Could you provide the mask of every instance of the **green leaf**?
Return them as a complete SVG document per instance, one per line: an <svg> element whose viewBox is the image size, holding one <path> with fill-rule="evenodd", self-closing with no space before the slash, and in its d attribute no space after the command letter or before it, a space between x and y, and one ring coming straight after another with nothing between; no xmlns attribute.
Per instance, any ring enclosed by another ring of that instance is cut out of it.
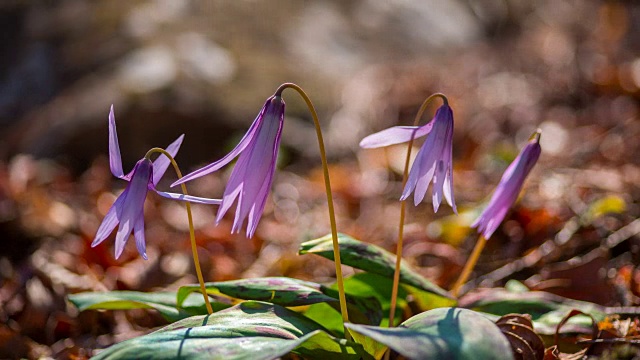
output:
<svg viewBox="0 0 640 360"><path fill-rule="evenodd" d="M367 295L372 296L381 307L382 320L374 325L388 326L390 303L389 296L391 292L392 280L375 274L367 273L360 273L344 279L345 290L348 297L353 297ZM406 298L411 293L417 303L429 304L431 306L445 306L455 301L405 285L400 285L395 319L395 325L401 321L403 312L408 305ZM304 314L327 328L334 334L343 336L343 330L342 319L338 311L327 304L315 304L310 306ZM353 332L354 341L362 345L366 352L378 359L384 354L386 346L368 337ZM349 316L352 323L357 323L354 318L352 308L349 307Z"/></svg>
<svg viewBox="0 0 640 360"><path fill-rule="evenodd" d="M277 305L267 303L248 301L208 316L196 316L179 321L150 334L119 343L98 354L94 359L248 359L257 360L278 358L292 352L311 359L316 358L356 359L368 357L360 345L332 337L318 324L293 311Z"/></svg>
<svg viewBox="0 0 640 360"><path fill-rule="evenodd" d="M284 277L273 277L269 278L256 278L204 284L209 295L221 295L244 300L260 300L284 306L298 306L322 303L328 303L334 310L339 311L338 292L334 289L316 283ZM382 317L382 312L380 304L375 297L353 296L347 295L347 302L348 309L352 321L367 324L379 324ZM180 288L178 292L178 303L188 295L200 289L198 285L188 285ZM341 330L337 334L342 334L342 325Z"/></svg>
<svg viewBox="0 0 640 360"><path fill-rule="evenodd" d="M258 278L244 279L220 282L206 283L205 285L208 294L217 295L221 294L229 297L246 300L252 300L265 301L284 306L294 306L307 305L322 302L331 302L336 301L336 298L325 295L321 290L322 286L316 283L285 277L266 277L264 278ZM180 288L178 292L177 302L180 305L189 294L200 291L199 285L187 285Z"/></svg>
<svg viewBox="0 0 640 360"><path fill-rule="evenodd" d="M387 326L388 322L388 316L390 309L390 299L392 280L375 274L367 273L360 273L344 279L345 292L346 292L348 305L352 305L348 307L350 321L356 323ZM339 309L332 304L314 304L307 309L305 315L324 325L335 333L341 336L343 335L342 319L339 313ZM396 324L400 323L403 310L407 305L406 297L407 293L404 286L400 286L398 295L396 311ZM361 299L361 307L355 306L356 310L365 314L369 311L376 313L371 316L375 316L376 321L360 321L353 313L353 299ZM337 285L333 283L332 290L336 291Z"/></svg>
<svg viewBox="0 0 640 360"><path fill-rule="evenodd" d="M383 357L388 348L387 346L379 342L368 336L366 336L355 331L350 331L351 336L355 342L362 345L364 349L368 354L372 355L374 359L379 360Z"/></svg>
<svg viewBox="0 0 640 360"><path fill-rule="evenodd" d="M344 339L338 339L318 329L317 331L308 335L300 340L300 345L291 352L302 355L306 358L313 359L355 359L371 360L373 359L371 355L365 351L361 345Z"/></svg>
<svg viewBox="0 0 640 360"><path fill-rule="evenodd" d="M375 245L362 242L344 234L339 234L340 255L342 263L368 272L391 278L395 269L395 262L396 256L385 250ZM444 297L451 298L448 292L434 284L406 265L406 261L403 261L401 265L400 282L407 284L428 292L434 293ZM334 261L332 237L330 234L323 237L302 243L299 250L299 254L303 254L312 253Z"/></svg>
<svg viewBox="0 0 640 360"><path fill-rule="evenodd" d="M285 308L276 304L256 301L246 301L237 305L210 315L190 317L168 325L156 331L157 332L169 331L177 329L204 326L213 326L222 324L233 332L248 334L253 332L262 325L273 327L278 329L279 335L272 332L270 334L282 337L289 338L298 337L310 332L318 329L325 330L322 326L315 322L294 311Z"/></svg>
<svg viewBox="0 0 640 360"><path fill-rule="evenodd" d="M335 308L326 303L311 304L304 312L305 317L317 322L327 329L332 335L336 336L343 337L344 333L342 317L338 309Z"/></svg>
<svg viewBox="0 0 640 360"><path fill-rule="evenodd" d="M412 298L415 305L419 311L425 311L430 310L435 308L446 307L451 307L456 306L457 302L456 300L450 298L446 298L436 294L429 292L427 292L409 285L404 285L402 286Z"/></svg>
<svg viewBox="0 0 640 360"><path fill-rule="evenodd" d="M384 316L383 309L379 300L376 296L371 296L371 293L359 293L349 292L345 290L346 294L345 294L350 322L373 325L379 325ZM322 292L336 299L332 302L327 302L327 304L337 311L340 312L339 295L336 283L331 288L323 286L322 288Z"/></svg>
<svg viewBox="0 0 640 360"><path fill-rule="evenodd" d="M405 357L411 359L513 359L511 347L507 339L495 324L482 315L470 310L459 308L438 308L417 315L404 322L400 327L392 328L386 328L354 324L347 324L348 328L388 346Z"/></svg>
<svg viewBox="0 0 640 360"><path fill-rule="evenodd" d="M366 295L375 297L378 301L382 309L383 318L379 324L382 326L388 325L390 306L390 299L392 284L392 279L387 278L382 276L370 273L360 273L344 279L345 292L350 295L357 296L362 296ZM404 287L400 285L398 292L396 311L395 318L399 323L403 311L407 305L407 293Z"/></svg>
<svg viewBox="0 0 640 360"><path fill-rule="evenodd" d="M570 311L576 309L593 316L597 321L601 321L606 317L605 308L597 304L565 298L557 295L541 291L519 292L513 292L497 288L477 291L468 294L459 300L459 306L495 315L499 317L504 315L514 313L531 315L535 331L543 335L554 335L557 326ZM576 316L571 318L561 330L562 333L591 333L591 319L587 316Z"/></svg>
<svg viewBox="0 0 640 360"><path fill-rule="evenodd" d="M204 301L201 295L194 294L185 299L183 308L178 308L176 304L176 292L160 292L150 293L130 291L112 291L110 292L86 292L69 295L69 301L75 305L80 311L91 310L122 310L146 308L156 310L167 320L171 322L176 321L194 315L207 313ZM213 302L212 307L217 311L229 306L221 303Z"/></svg>

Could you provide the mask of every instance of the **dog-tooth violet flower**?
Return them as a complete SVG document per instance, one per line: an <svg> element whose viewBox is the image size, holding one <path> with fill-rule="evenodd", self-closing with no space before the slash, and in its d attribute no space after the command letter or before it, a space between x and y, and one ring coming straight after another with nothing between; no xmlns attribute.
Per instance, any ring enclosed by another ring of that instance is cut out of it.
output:
<svg viewBox="0 0 640 360"><path fill-rule="evenodd" d="M239 232L244 223L248 218L246 232L247 237L251 238L254 234L264 209L274 175L278 151L283 127L285 104L281 96L277 94L268 99L247 132L234 149L221 159L191 173L170 185L174 186L200 177L216 171L238 157L237 162L232 172L225 189L220 207L216 217L217 224L237 199L237 204L232 232Z"/></svg>
<svg viewBox="0 0 640 360"><path fill-rule="evenodd" d="M282 98L282 94L285 89L293 89L303 98L312 116L316 132L323 169L333 244L334 259L339 296L340 310L344 323L348 322L348 316L341 267L337 228L324 143L317 113L310 99L301 87L292 83L284 83L278 87L274 95L267 99L263 107L245 135L231 152L219 160L193 172L173 183L172 186L183 183L216 171L238 157L238 159L225 188L221 205L216 218L216 224L220 221L233 204L237 200L232 232L238 232L247 221L246 233L249 238L253 236L264 209L274 176L276 162L284 121L285 104ZM345 335L349 340L348 331Z"/></svg>
<svg viewBox="0 0 640 360"><path fill-rule="evenodd" d="M478 259L480 254L486 243L504 219L508 211L517 199L526 178L537 161L541 153L541 148L539 143L541 131L537 130L531 137L529 141L510 165L506 169L487 206L478 218L470 225L477 230L481 235L476 244L459 277L452 288L453 295L457 296L460 289L470 274Z"/></svg>
<svg viewBox="0 0 640 360"><path fill-rule="evenodd" d="M437 212L443 196L456 214L457 212L453 192L452 162L453 112L445 100L444 104L438 108L432 120L424 126L396 126L365 137L360 143L361 148L375 148L407 142L429 134L419 151L410 170L409 176L400 199L405 201L414 191L414 204L418 205L425 197L429 185L433 180L432 194L433 210Z"/></svg>
<svg viewBox="0 0 640 360"><path fill-rule="evenodd" d="M497 187L490 200L488 205L474 222L471 226L476 229L488 240L498 227L505 217L508 211L517 199L526 178L537 161L541 153L541 148L539 143L540 135L540 130L533 134L531 139L505 171Z"/></svg>
<svg viewBox="0 0 640 360"><path fill-rule="evenodd" d="M129 182L125 189L118 197L105 216L91 245L95 247L104 241L111 233L115 227L119 225L115 241L115 255L116 259L120 257L132 231L136 241L137 250L143 258L147 260L144 230L144 216L143 212L144 204L148 191L151 190L162 196L167 198L205 204L220 204L220 199L210 199L160 191L156 189L156 185L164 174L171 162L167 156L161 155L153 162L146 156L137 162L131 172L125 175L122 168L122 164L116 128L113 105L111 107L109 117L109 148L110 168L113 175ZM165 149L173 158L177 153L185 135L181 135Z"/></svg>
<svg viewBox="0 0 640 360"><path fill-rule="evenodd" d="M425 99L416 115L413 126L399 126L390 128L364 138L359 145L364 148L374 148L408 142L407 152L403 174L403 192L400 198L401 202L395 268L390 302L389 321L389 326L394 326L402 257L404 224L406 208L406 200L413 190L414 194L414 204L418 205L424 198L429 184L433 180L432 197L434 211L437 212L443 196L456 214L457 211L453 195L452 160L453 114L446 97L440 93L436 93ZM424 126L418 126L419 122L431 101L439 96L443 100L443 105L437 109L433 119ZM415 138L429 134L416 157L410 172L409 169L412 146Z"/></svg>

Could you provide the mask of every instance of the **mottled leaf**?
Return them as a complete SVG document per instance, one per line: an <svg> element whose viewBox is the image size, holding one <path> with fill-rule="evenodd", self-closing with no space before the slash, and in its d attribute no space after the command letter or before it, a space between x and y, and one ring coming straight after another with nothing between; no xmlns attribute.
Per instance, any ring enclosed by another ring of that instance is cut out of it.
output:
<svg viewBox="0 0 640 360"><path fill-rule="evenodd" d="M342 317L338 309L335 308L326 303L319 303L308 306L304 313L305 317L317 322L327 329L333 336L344 337L344 331Z"/></svg>
<svg viewBox="0 0 640 360"><path fill-rule="evenodd" d="M345 292L350 295L357 296L372 296L376 298L380 304L383 316L381 322L371 325L379 325L384 326L388 325L390 306L390 297L392 285L392 279L387 278L382 276L370 273L361 273L349 277L344 280ZM402 319L402 313L407 305L407 293L403 285L398 288L398 294L396 312L396 318L398 322Z"/></svg>
<svg viewBox="0 0 640 360"><path fill-rule="evenodd" d="M388 346L403 356L410 359L472 359L476 360L489 359L513 359L510 345L506 338L495 324L482 315L470 310L459 308L438 308L417 315L404 322L400 327L392 328L387 328L353 324L347 324L348 328Z"/></svg>
<svg viewBox="0 0 640 360"><path fill-rule="evenodd" d="M375 245L362 242L344 234L339 234L340 255L342 263L368 272L390 278L392 277L395 269L395 262L396 256L389 252ZM407 284L428 292L434 293L444 297L451 298L447 291L432 283L407 265L405 260L401 265L400 281ZM333 247L331 234L323 237L302 243L299 250L299 254L303 254L312 253L333 260Z"/></svg>
<svg viewBox="0 0 640 360"><path fill-rule="evenodd" d="M171 322L176 321L194 315L207 313L204 301L201 295L196 294L186 297L182 307L178 308L176 302L176 292L158 292L150 293L130 291L111 291L109 292L86 292L69 295L69 301L75 305L80 311L88 310L92 309L97 310L121 310L147 308L157 310L166 319ZM212 307L217 311L229 306L218 302L212 302Z"/></svg>
<svg viewBox="0 0 640 360"><path fill-rule="evenodd" d="M459 300L459 306L499 316L514 313L531 315L534 326L536 332L543 335L553 335L558 325L567 314L575 309L591 315L599 322L605 318L605 308L597 304L565 298L557 295L541 291L521 292L511 292L504 289L483 289L467 294ZM590 334L592 321L588 316L577 316L571 318L562 329L562 333L585 333Z"/></svg>
<svg viewBox="0 0 640 360"><path fill-rule="evenodd" d="M217 295L223 295L237 299L265 301L283 306L297 306L321 303L327 303L339 312L338 292L334 289L316 283L284 277L268 277L209 283L204 284L208 294ZM355 322L370 324L378 324L382 316L381 308L376 298L360 296L347 296L348 308ZM178 292L178 305L187 295L200 290L199 285L188 285L180 288Z"/></svg>
<svg viewBox="0 0 640 360"><path fill-rule="evenodd" d="M369 358L360 345L329 336L320 325L295 312L274 304L249 301L210 315L187 318L147 335L125 341L115 345L98 354L94 359L120 359L124 358L147 359L247 359L256 360L277 358L293 352L311 359L333 358L338 359L350 359Z"/></svg>
<svg viewBox="0 0 640 360"><path fill-rule="evenodd" d="M344 278L344 284L348 299L370 296L370 298L360 298L367 301L367 307L374 311L372 304L375 302L377 308L376 312L379 313L381 318L377 321L367 323L373 325L388 326L388 316L390 308L390 299L392 280L388 278L378 275L369 273L361 273ZM314 304L307 309L304 314L327 328L334 334L339 336L343 336L343 329L342 320L337 308L335 306L331 307L327 304ZM406 300L408 294L406 285L401 285L399 289L396 311L395 322L396 325L402 321L402 314L405 310L408 304ZM429 293L411 287L410 292L414 297L419 297L423 296L428 297L435 298L451 302L451 300ZM361 342L355 336L354 338L357 342L362 344L369 353L376 354L381 347L370 341ZM353 316L352 307L349 307L349 317L351 322L367 324ZM367 311L360 308L359 311ZM331 287L335 289L335 284ZM430 301L425 299L425 303Z"/></svg>
<svg viewBox="0 0 640 360"><path fill-rule="evenodd" d="M285 277L265 277L263 278L252 278L220 282L204 283L208 293L214 295L223 295L237 299L250 300L265 301L284 306L294 306L307 305L322 302L335 301L335 298L325 295L321 290L321 285L316 283ZM200 291L199 285L187 285L179 288L177 301L179 305L191 293Z"/></svg>
<svg viewBox="0 0 640 360"><path fill-rule="evenodd" d="M345 290L349 318L351 322L373 325L379 325L384 316L383 308L378 298L372 295L371 293L367 294L360 293L356 294ZM336 285L332 288L322 286L322 292L336 299L332 302L327 302L327 304L339 312L340 311L339 294Z"/></svg>

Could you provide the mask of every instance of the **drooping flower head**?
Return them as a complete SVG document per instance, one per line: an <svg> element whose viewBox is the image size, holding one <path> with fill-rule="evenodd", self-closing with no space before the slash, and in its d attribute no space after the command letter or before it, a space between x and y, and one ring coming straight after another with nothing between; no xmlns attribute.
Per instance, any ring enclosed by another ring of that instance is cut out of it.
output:
<svg viewBox="0 0 640 360"><path fill-rule="evenodd" d="M540 135L540 129L532 135L531 139L505 171L495 191L492 196L488 205L477 219L473 222L472 227L477 229L486 239L489 239L498 227L505 217L508 211L517 199L526 178L540 156L541 148L539 143Z"/></svg>
<svg viewBox="0 0 640 360"><path fill-rule="evenodd" d="M238 157L237 162L232 172L223 194L222 203L217 214L216 223L219 222L237 199L234 222L232 228L232 232L239 232L246 219L247 221L246 233L249 238L253 236L264 209L269 191L273 180L281 135L283 127L285 104L280 95L274 95L268 99L246 134L231 152L219 160L193 172L188 174L178 181L173 183L172 186L209 174L219 169Z"/></svg>
<svg viewBox="0 0 640 360"><path fill-rule="evenodd" d="M132 231L133 231L138 251L143 258L147 260L144 230L144 216L143 212L144 204L148 191L152 190L164 197L177 200L208 204L220 204L220 199L210 199L173 193L163 192L156 189L156 185L164 174L170 164L168 156L162 155L153 162L146 157L138 161L131 172L124 176L116 128L113 105L112 104L109 115L109 148L110 168L113 175L129 182L127 186L111 207L103 220L91 245L93 247L97 246L109 236L115 227L119 224L115 242L115 255L116 259L120 257ZM173 158L177 153L185 135L181 135L165 149Z"/></svg>
<svg viewBox="0 0 640 360"><path fill-rule="evenodd" d="M418 138L429 134L419 151L412 165L407 182L400 199L405 201L414 191L414 204L418 205L424 198L429 185L433 179L432 198L434 211L437 212L443 196L456 214L457 212L453 193L452 162L453 112L447 103L438 108L433 119L424 126L396 126L365 137L360 143L361 148L376 148L410 141L412 137Z"/></svg>

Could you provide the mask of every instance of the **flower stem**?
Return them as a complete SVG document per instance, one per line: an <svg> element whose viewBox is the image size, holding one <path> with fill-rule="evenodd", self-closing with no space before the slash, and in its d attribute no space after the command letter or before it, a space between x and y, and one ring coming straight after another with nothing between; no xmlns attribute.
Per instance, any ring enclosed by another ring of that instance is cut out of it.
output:
<svg viewBox="0 0 640 360"><path fill-rule="evenodd" d="M459 277L454 284L451 290L452 296L457 297L462 286L466 282L474 267L487 241L485 237L481 235L476 244L469 258L465 264L461 273Z"/></svg>
<svg viewBox="0 0 640 360"><path fill-rule="evenodd" d="M388 326L393 328L395 314L397 303L397 298L399 285L402 255L403 245L403 237L406 207L406 200L401 200L401 206L396 254L396 261L393 281L390 305L389 322ZM440 93L435 93L427 98L422 104L414 120L414 126L417 126L422 116L430 102L437 97L441 98L445 104L449 104L446 96ZM409 141L403 174L403 178L402 187L404 188L406 185L408 177L411 154L415 134L415 130L414 133Z"/></svg>
<svg viewBox="0 0 640 360"><path fill-rule="evenodd" d="M314 107L310 99L303 89L297 85L292 83L283 83L277 90L275 95L279 95L287 88L295 89L306 103L311 113L314 123L318 140L320 154L322 163L329 213L331 228L333 244L334 259L337 282L339 294L339 300L343 324L349 322L344 287L341 265L340 253L334 207L327 161L322 133L318 117ZM349 340L350 336L347 329L344 328L345 335Z"/></svg>
<svg viewBox="0 0 640 360"><path fill-rule="evenodd" d="M213 312L205 287L198 255L193 222L193 218L191 209L191 205L189 201L185 201L188 218L190 239L195 268L200 287L201 292L203 296L208 314L211 315ZM174 158L168 152L161 148L151 148L144 157L149 158L154 152L160 153L168 157L172 164L179 180L182 178L182 174ZM181 184L181 189L184 195L188 195L185 183Z"/></svg>

